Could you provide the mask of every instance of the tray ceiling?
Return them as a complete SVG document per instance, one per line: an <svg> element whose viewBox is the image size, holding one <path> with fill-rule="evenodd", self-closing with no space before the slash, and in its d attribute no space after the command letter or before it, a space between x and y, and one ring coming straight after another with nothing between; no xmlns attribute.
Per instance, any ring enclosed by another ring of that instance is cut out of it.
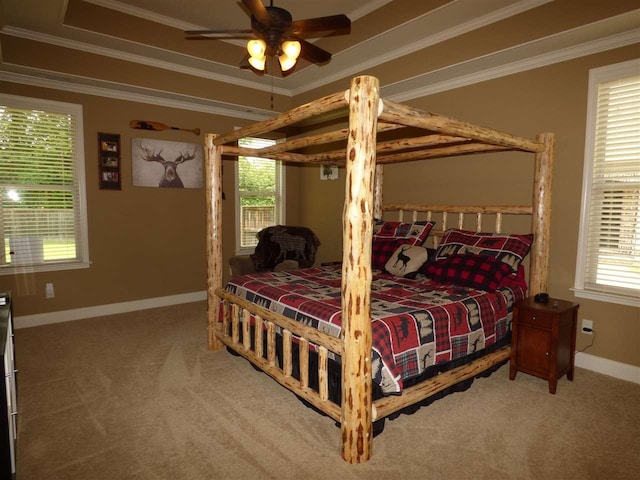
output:
<svg viewBox="0 0 640 480"><path fill-rule="evenodd" d="M330 63L319 67L302 61L288 77L255 74L238 66L246 51L241 40L186 40L183 31L197 29L249 29L250 17L239 0L2 0L2 15L0 80L28 83L47 82L59 88L91 92L115 92L140 98L155 98L157 102L183 108L190 104L215 113L218 108L238 116L261 118L271 113L268 98L275 95L277 103L288 109L287 101L346 87L349 78L362 73L379 76L385 94L403 100L486 79L639 42L640 16L636 1L530 0L367 0L276 0L273 5L290 10L295 20L345 13L352 21L352 34L310 40L334 54Z"/></svg>

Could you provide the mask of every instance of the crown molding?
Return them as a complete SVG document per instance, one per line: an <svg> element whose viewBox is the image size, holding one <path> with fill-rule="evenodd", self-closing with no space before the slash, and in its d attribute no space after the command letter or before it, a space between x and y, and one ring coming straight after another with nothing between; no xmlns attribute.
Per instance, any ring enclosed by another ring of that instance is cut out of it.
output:
<svg viewBox="0 0 640 480"><path fill-rule="evenodd" d="M522 60L511 60L517 56L518 50L527 50L523 45L519 47L458 64L450 66L415 77L381 87L381 91L386 98L400 102L430 95L498 78L523 72L566 61L638 43L640 36L640 28L630 31L595 40L527 57Z"/></svg>
<svg viewBox="0 0 640 480"><path fill-rule="evenodd" d="M367 51L384 53L369 56L367 60L362 60L363 55L358 50L362 48L362 44L355 45L333 55L331 62L332 68L336 73L318 77L317 72L306 69L292 75L292 80L297 80L293 92L294 96L316 89L326 84L348 78L399 58L486 26L550 2L551 0L523 0L486 14L481 13L487 9L475 0L458 0L447 4L370 38L365 42ZM417 40L412 40L416 37L415 32L436 32L422 36ZM390 51L387 45L403 45ZM459 23L462 18L470 18L467 22ZM446 28L447 22L454 26Z"/></svg>
<svg viewBox="0 0 640 480"><path fill-rule="evenodd" d="M185 22L141 8L130 5L117 0L84 0L85 2L121 12L130 15L181 30L195 30L209 28L206 26L193 24ZM369 0L363 5L347 14L349 18L352 22L380 8L393 0Z"/></svg>
<svg viewBox="0 0 640 480"><path fill-rule="evenodd" d="M146 88L86 78L78 76L64 75L54 72L38 69L30 69L6 63L3 65L23 70L19 72L0 70L0 81L40 87L83 94L166 107L256 121L267 119L280 112L260 109L203 98Z"/></svg>
<svg viewBox="0 0 640 480"><path fill-rule="evenodd" d="M199 77L252 89L271 92L284 96L292 97L291 90L279 87L275 87L239 77L243 74L248 75L248 72L216 62L200 59L182 54L177 54L161 49L127 41L123 43L134 44L150 53L154 51L160 52L164 55L169 54L175 58L175 62L157 59L151 56L133 53L58 36L11 26L4 26L0 32L5 35L48 44L143 65L193 76ZM91 32L91 34L110 39L115 42L122 43L121 39ZM211 69L228 70L228 73L217 73ZM188 61L200 66L193 66L185 65ZM181 64L176 60L182 60Z"/></svg>

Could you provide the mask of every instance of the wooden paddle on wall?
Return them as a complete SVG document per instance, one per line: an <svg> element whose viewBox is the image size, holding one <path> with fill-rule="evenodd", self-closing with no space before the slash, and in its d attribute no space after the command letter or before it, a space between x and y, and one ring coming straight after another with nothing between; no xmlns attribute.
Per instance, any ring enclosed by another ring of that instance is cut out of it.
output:
<svg viewBox="0 0 640 480"><path fill-rule="evenodd" d="M197 135L200 135L200 128L192 129L188 129L170 126L164 124L159 122L150 121L132 120L130 123L130 127L135 129L150 130L156 131L171 130L178 130L191 132Z"/></svg>

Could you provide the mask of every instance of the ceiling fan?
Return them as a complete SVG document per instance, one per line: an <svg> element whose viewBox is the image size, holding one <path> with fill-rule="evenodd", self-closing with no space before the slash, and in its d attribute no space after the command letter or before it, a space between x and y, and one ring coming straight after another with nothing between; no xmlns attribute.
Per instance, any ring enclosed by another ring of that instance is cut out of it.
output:
<svg viewBox="0 0 640 480"><path fill-rule="evenodd" d="M244 38L249 39L247 46L248 53L240 64L240 68L249 68L258 73L264 73L266 66L266 56L277 56L282 74L290 73L300 57L312 63L322 65L331 59L331 53L305 40L307 38L334 35L341 35L350 33L351 22L347 16L342 14L294 21L292 16L287 10L273 6L273 0L270 1L270 6L266 7L261 0L241 0L251 14L251 29L221 30L199 30L185 31L186 39L195 39Z"/></svg>

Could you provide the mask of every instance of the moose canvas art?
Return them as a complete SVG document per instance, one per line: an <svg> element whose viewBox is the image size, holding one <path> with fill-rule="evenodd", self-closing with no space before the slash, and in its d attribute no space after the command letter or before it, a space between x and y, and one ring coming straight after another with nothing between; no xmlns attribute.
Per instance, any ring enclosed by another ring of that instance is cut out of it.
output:
<svg viewBox="0 0 640 480"><path fill-rule="evenodd" d="M143 138L132 138L132 180L134 186L173 188L202 188L203 184L202 176L203 164L203 149L201 145L189 143L155 140Z"/></svg>

